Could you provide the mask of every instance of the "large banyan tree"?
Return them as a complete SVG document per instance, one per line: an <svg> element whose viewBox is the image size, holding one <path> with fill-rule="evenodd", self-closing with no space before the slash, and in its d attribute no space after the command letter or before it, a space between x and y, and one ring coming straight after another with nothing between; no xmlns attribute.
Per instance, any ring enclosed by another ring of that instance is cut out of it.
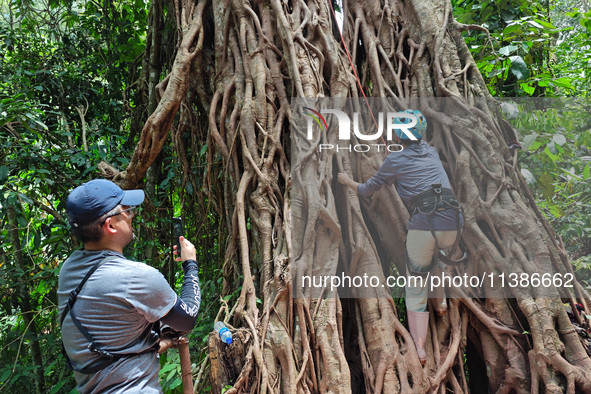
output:
<svg viewBox="0 0 591 394"><path fill-rule="evenodd" d="M399 392L591 392L591 361L562 305L579 303L590 312L591 299L576 281L571 288L558 286L554 297L506 288L494 297L450 291L449 312L444 319L431 314L426 366L421 366L405 323L403 304L382 293L358 298L332 294L298 298L293 279L311 260L322 261L328 273L347 267L381 277L404 270L405 225L410 216L393 187L383 189L370 199L361 198L335 182L338 171L362 182L370 178L384 159L384 154L345 155L318 149L318 142L338 144L336 133L327 133L322 140L291 139L297 108L292 106L294 98L356 98L365 96L390 99L402 109L417 101L430 122L427 142L436 147L465 213L462 243L470 258L464 268L472 275L494 272L573 274L565 249L538 208L519 170L515 154L506 144L515 137L513 129L500 115L498 104L490 95L461 34L481 27L464 25L453 19L450 0L346 1L342 4L343 28L341 37L331 1L285 0L153 1L150 12L150 27L142 74L149 113L128 168L113 178L127 189L140 184L168 138L172 138L188 175L200 151L206 155L205 171L198 179L186 175L182 182L202 191L225 226L224 275L228 289L242 287L230 324L238 329L236 342L230 349L210 339L212 390L218 393L229 383L231 392L289 393L342 392L394 393ZM177 29L172 39L161 42L167 22ZM171 58L170 73L160 79L161 62ZM579 324L584 323L573 307Z"/></svg>

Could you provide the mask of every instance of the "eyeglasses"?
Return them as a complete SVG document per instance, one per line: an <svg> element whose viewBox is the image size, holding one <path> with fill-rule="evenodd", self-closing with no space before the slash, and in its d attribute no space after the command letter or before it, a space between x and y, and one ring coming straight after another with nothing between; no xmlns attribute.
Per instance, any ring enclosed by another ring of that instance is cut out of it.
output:
<svg viewBox="0 0 591 394"><path fill-rule="evenodd" d="M123 213L126 213L128 219L132 219L136 214L137 210L137 207L133 206L133 207L128 208L120 211L111 215L107 216L104 221L100 224L100 227L102 227L108 218L113 217L119 215Z"/></svg>

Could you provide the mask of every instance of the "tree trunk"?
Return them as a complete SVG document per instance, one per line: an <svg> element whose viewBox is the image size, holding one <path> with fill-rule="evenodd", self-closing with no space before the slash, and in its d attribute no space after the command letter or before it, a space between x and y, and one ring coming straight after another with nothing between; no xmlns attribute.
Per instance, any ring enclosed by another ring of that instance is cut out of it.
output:
<svg viewBox="0 0 591 394"><path fill-rule="evenodd" d="M30 294L24 282L17 286L18 301L24 322L27 329L31 336L28 341L30 345L31 356L35 367L35 393L42 393L45 387L44 376L44 365L38 337L37 327L34 320L35 311L31 306ZM28 271L23 258L17 218L15 206L9 204L7 207L8 218L11 228L11 235L14 253L17 266L25 276Z"/></svg>
<svg viewBox="0 0 591 394"><path fill-rule="evenodd" d="M394 188L380 190L370 204L335 184L333 176L343 170L359 181L366 181L380 165L384 155L343 156L321 155L316 150L290 139L289 132L295 116L290 97L389 97L403 109L417 102L432 124L426 141L437 148L464 210L465 224L462 242L470 253L469 272L475 276L486 272L573 273L565 251L538 208L516 165L516 154L508 150L504 137L513 132L499 113L460 33L472 27L454 21L449 0L372 1L344 3L344 40L334 34L331 2L300 1L296 2L231 0L226 2L174 2L179 43L173 69L158 87L160 102L146 123L128 168L115 179L125 187L133 187L145 177L146 171L161 149L174 123L173 137L182 141L180 130L189 130L207 146L208 168L199 184L227 224L226 264L242 273L241 294L236 308L234 325L250 332L241 371L226 393L243 392L467 392L466 365L472 379L487 376L490 392L587 392L591 390L590 360L564 310L561 299L506 291L496 298L469 298L458 290L453 291L447 319L431 318L426 367L420 364L404 319L392 298L377 289L372 297L354 299L294 297L291 280L304 271L310 260L321 260L327 273L336 273L340 264L356 264L357 269L383 278L391 262L403 272L404 229L409 216ZM571 292L562 287L559 294L567 302L581 302L589 312L590 299L577 282ZM210 340L210 355L228 351ZM387 212L378 211L377 206L395 207ZM445 97L446 101L432 101L431 97ZM178 124L172 121L180 110ZM198 131L208 129L205 137Z"/></svg>

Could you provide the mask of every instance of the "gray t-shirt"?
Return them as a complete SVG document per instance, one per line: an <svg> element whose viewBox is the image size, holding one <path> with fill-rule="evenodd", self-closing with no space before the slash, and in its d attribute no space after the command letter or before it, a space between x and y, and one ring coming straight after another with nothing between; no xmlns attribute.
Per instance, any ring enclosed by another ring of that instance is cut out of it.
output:
<svg viewBox="0 0 591 394"><path fill-rule="evenodd" d="M173 308L177 296L159 271L143 263L128 260L121 254L111 251L90 251L80 250L73 253L64 263L60 272L58 290L58 297L60 318L67 303L70 292L76 288L93 265L109 256L117 257L96 270L83 287L73 308L79 321L90 333L99 347L115 354L136 353L144 351L155 345L158 339L153 329L153 325ZM79 391L83 393L99 392L104 393L160 393L161 389L158 377L160 367L157 352L150 352L133 357L121 358L97 373L89 374L75 373ZM100 359L86 348L90 344L73 322L68 312L62 325L62 337L65 348L74 367L78 369L88 367Z"/></svg>

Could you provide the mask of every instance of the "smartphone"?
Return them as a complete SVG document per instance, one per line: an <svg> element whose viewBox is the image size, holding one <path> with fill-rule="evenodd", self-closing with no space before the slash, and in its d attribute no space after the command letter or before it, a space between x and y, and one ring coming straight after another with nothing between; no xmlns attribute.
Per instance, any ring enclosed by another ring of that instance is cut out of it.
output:
<svg viewBox="0 0 591 394"><path fill-rule="evenodd" d="M174 243L177 247L177 256L181 258L181 248L179 238L180 236L184 236L184 231L182 219L178 217L173 217L172 221L173 223L173 237Z"/></svg>

